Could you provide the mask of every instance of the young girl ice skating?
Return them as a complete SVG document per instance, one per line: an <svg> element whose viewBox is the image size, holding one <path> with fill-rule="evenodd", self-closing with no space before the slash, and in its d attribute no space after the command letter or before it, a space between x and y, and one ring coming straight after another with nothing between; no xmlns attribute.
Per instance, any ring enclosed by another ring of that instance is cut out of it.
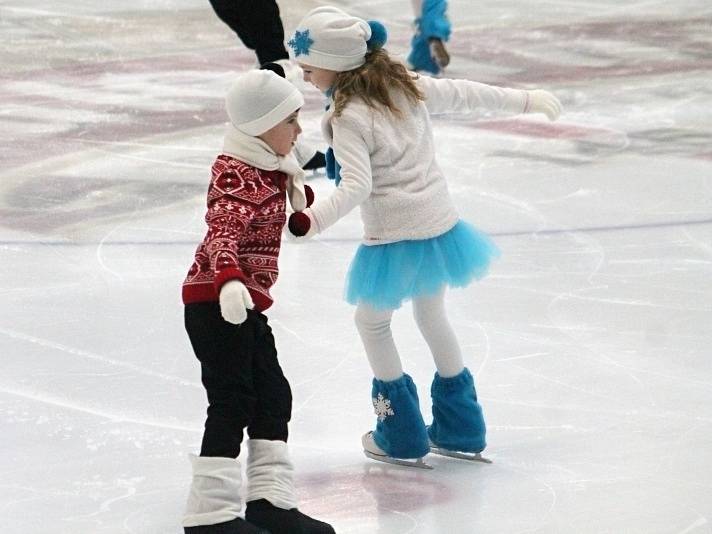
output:
<svg viewBox="0 0 712 534"><path fill-rule="evenodd" d="M290 386L279 365L273 335L263 312L273 304L270 289L278 277L277 261L284 222L287 195L294 210L306 209L308 192L303 183L303 172L290 153L300 131L297 115L304 98L289 82L269 70L255 70L240 76L229 91L225 102L230 120L222 154L215 160L208 192L206 222L209 227L183 285L186 330L201 367L201 377L210 403L199 456L191 456L193 477L183 522L185 534L334 534L330 525L306 516L297 510L292 467L286 445L292 402ZM245 521L241 515L241 467L238 458L245 428L249 434Z"/></svg>
<svg viewBox="0 0 712 534"><path fill-rule="evenodd" d="M543 113L553 120L560 114L560 102L548 92L505 89L464 80L434 79L410 72L400 63L392 60L382 48L387 36L381 23L368 23L332 7L318 7L305 16L289 43L309 82L327 94L331 102L321 126L336 158L326 167L339 184L331 196L290 217L289 228L296 235L314 236L360 205L365 234L348 273L346 299L356 306L355 321L373 372L372 399L377 417L375 428L361 439L367 456L382 460L409 459L418 466L431 447L480 459L479 454L485 447L485 423L470 371L464 365L461 350L446 315L444 296L446 286L463 286L484 274L497 249L488 238L458 217L436 158L429 114L472 111L479 108L517 113ZM406 299L412 299L415 320L432 353L437 371L431 386L433 421L427 428L420 411L415 383L404 370L389 327L393 313Z"/></svg>

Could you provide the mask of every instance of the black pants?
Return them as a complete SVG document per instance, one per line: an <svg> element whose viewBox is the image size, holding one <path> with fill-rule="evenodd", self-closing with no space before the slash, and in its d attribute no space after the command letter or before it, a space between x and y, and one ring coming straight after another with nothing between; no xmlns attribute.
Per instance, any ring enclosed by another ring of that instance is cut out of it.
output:
<svg viewBox="0 0 712 534"><path fill-rule="evenodd" d="M250 438L287 441L288 433L288 423L291 417L292 401L291 389L279 364L273 336L266 317L258 312L248 309L248 318L242 325L235 325L227 322L222 318L218 302L189 304L185 306L185 326L195 353L201 364L202 382L207 392L208 402L207 416L201 449L201 456L214 456L236 458L239 454L245 427Z"/></svg>
<svg viewBox="0 0 712 534"><path fill-rule="evenodd" d="M280 15L278 6L275 0L209 0L217 16L230 27L248 48L255 51L260 65L281 59L288 59L289 55L284 45L284 30Z"/></svg>

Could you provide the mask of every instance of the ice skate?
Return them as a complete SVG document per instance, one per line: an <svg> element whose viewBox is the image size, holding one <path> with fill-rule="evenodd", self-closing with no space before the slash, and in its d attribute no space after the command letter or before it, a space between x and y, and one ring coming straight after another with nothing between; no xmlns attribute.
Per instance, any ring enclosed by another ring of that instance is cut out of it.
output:
<svg viewBox="0 0 712 534"><path fill-rule="evenodd" d="M482 456L481 452L468 452L452 450L436 446L431 440L430 443L430 453L442 456L465 460L469 461L485 463L489 464L493 463L491 459Z"/></svg>
<svg viewBox="0 0 712 534"><path fill-rule="evenodd" d="M240 518L235 518L234 520L218 524L187 527L184 527L184 534L271 534L267 531L255 526Z"/></svg>
<svg viewBox="0 0 712 534"><path fill-rule="evenodd" d="M332 526L324 522L315 519L301 512L296 508L286 510L273 505L265 499L247 502L245 516L252 523L269 529L267 532L274 534L291 534L295 533L314 534L334 534L334 530Z"/></svg>
<svg viewBox="0 0 712 534"><path fill-rule="evenodd" d="M269 534L269 532L239 517L241 506L240 490L241 486L241 471L240 464L236 459L217 457L203 457L190 455L193 472L193 478L183 519L184 534Z"/></svg>
<svg viewBox="0 0 712 534"><path fill-rule="evenodd" d="M442 378L437 372L431 387L433 422L427 429L431 453L465 460L492 463L489 459L483 457L481 453L486 447L486 427L481 407L477 399L473 377L466 367L455 377Z"/></svg>
<svg viewBox="0 0 712 534"><path fill-rule="evenodd" d="M364 435L362 441L365 455L372 459L398 465L431 469L421 460L429 451L427 431L420 410L416 386L409 375L404 374L396 380L385 381L374 378L372 385L372 402L377 421L375 430Z"/></svg>
<svg viewBox="0 0 712 534"><path fill-rule="evenodd" d="M302 169L306 171L311 171L305 177L306 179L319 178L326 175L326 155L318 149L312 158L302 165Z"/></svg>
<svg viewBox="0 0 712 534"><path fill-rule="evenodd" d="M434 468L422 460L424 458L408 459L401 459L388 456L375 442L373 438L373 431L370 431L362 436L362 444L365 456L369 458L378 461L395 465L425 469L432 469Z"/></svg>
<svg viewBox="0 0 712 534"><path fill-rule="evenodd" d="M446 49L444 42L438 38L430 38L428 43L431 57L440 70L444 69L448 65L450 61L450 56Z"/></svg>
<svg viewBox="0 0 712 534"><path fill-rule="evenodd" d="M318 150L310 143L299 138L295 144L292 151L297 161L304 171L313 171L309 174L313 176L322 175L326 173L326 157L324 153Z"/></svg>
<svg viewBox="0 0 712 534"><path fill-rule="evenodd" d="M251 439L248 442L247 477L248 481L245 517L247 521L264 529L272 534L334 534L333 526L302 513L297 507L293 476L293 466L288 453L287 444L282 441Z"/></svg>

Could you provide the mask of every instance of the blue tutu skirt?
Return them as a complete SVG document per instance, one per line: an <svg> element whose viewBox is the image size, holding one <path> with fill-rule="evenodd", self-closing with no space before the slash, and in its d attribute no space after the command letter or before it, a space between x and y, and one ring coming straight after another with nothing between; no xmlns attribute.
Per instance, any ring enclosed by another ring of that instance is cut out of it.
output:
<svg viewBox="0 0 712 534"><path fill-rule="evenodd" d="M443 286L464 287L474 279L485 277L491 260L500 254L496 246L486 235L460 219L453 228L437 237L423 240L410 240L372 246L360 245L349 269L345 293L346 299L351 304L367 303L378 309L395 309L400 307L403 301L416 297L436 294Z"/></svg>

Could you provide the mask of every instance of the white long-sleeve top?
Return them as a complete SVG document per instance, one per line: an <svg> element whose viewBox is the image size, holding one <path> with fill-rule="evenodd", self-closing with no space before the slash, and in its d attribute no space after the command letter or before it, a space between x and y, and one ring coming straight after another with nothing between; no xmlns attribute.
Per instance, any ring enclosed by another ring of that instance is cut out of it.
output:
<svg viewBox="0 0 712 534"><path fill-rule="evenodd" d="M341 166L341 183L329 197L316 202L310 209L319 231L326 229L357 206L361 206L361 214L364 226L364 244L373 245L406 240L426 239L440 235L452 228L459 218L449 194L445 178L436 161L430 114L465 113L480 109L520 113L525 110L527 91L496 87L465 80L437 79L421 76L415 81L426 99L413 105L401 94L393 94L394 103L402 112L402 117L369 106L360 99L350 101L339 117L326 116L321 126L326 139L333 148L335 157Z"/></svg>

